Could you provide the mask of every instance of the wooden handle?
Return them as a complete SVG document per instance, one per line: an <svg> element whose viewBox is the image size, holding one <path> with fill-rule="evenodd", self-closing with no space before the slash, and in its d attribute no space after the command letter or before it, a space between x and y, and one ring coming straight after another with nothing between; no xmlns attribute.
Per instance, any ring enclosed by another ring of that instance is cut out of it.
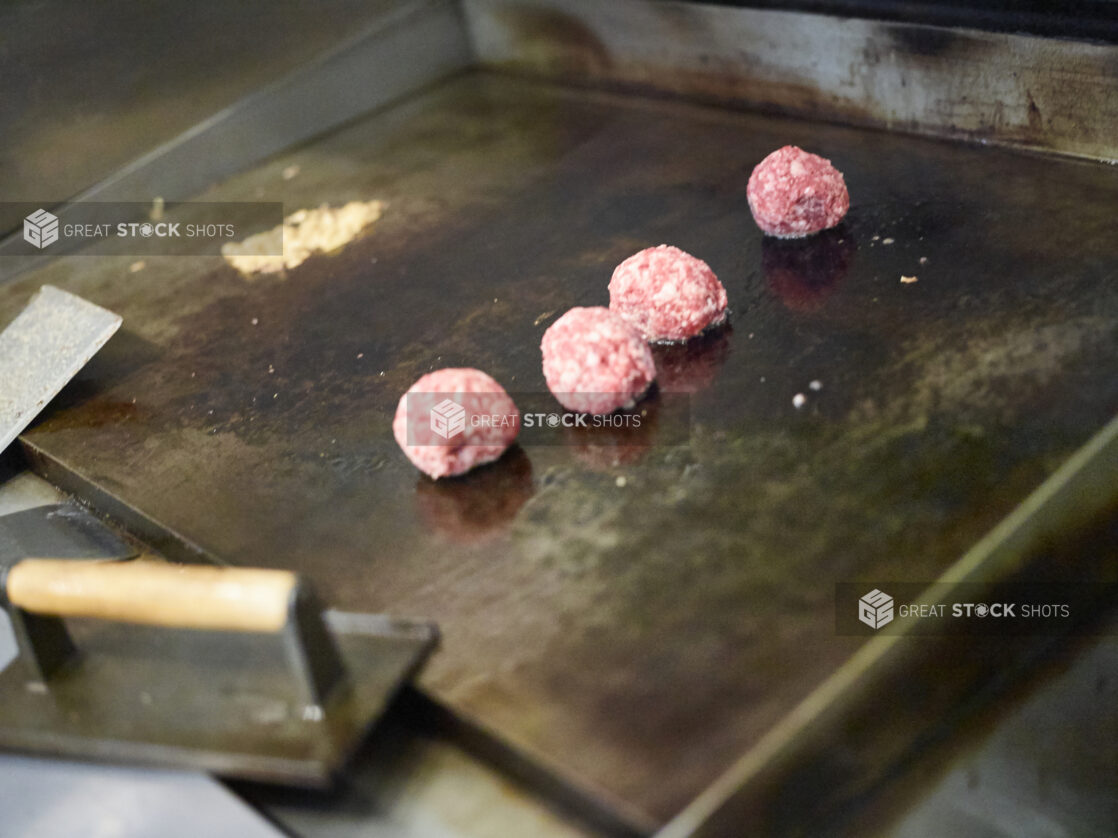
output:
<svg viewBox="0 0 1118 838"><path fill-rule="evenodd" d="M297 582L294 573L278 570L229 568L168 564L143 558L127 562L85 562L55 559L27 559L16 564L7 575L7 595L11 603L31 613L64 617L89 617L167 627L258 632L278 632L287 622L290 597Z"/></svg>

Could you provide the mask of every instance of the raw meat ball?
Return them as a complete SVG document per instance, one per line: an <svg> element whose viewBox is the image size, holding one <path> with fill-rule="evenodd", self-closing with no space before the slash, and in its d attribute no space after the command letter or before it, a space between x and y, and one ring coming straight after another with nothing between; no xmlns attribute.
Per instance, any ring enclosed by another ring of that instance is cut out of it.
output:
<svg viewBox="0 0 1118 838"><path fill-rule="evenodd" d="M650 341L679 341L686 340L725 320L727 311L727 296L724 288L708 265L703 261L673 246L661 245L640 251L617 266L609 283L610 309L620 315Z"/></svg>
<svg viewBox="0 0 1118 838"><path fill-rule="evenodd" d="M793 146L786 146L768 155L754 170L747 185L747 197L755 222L767 234L784 238L801 237L836 226L849 210L849 196L842 174L826 159Z"/></svg>
<svg viewBox="0 0 1118 838"><path fill-rule="evenodd" d="M518 409L501 385L484 372L470 368L445 368L424 375L413 384L399 402L393 423L394 437L406 455L416 467L433 478L460 475L477 466L498 459L515 439L519 430L520 416Z"/></svg>
<svg viewBox="0 0 1118 838"><path fill-rule="evenodd" d="M605 414L621 407L631 406L644 393L655 378L655 367L648 345L639 333L617 314L604 307L576 307L568 311L546 330L542 340L543 370L549 389L566 409L593 414Z"/></svg>

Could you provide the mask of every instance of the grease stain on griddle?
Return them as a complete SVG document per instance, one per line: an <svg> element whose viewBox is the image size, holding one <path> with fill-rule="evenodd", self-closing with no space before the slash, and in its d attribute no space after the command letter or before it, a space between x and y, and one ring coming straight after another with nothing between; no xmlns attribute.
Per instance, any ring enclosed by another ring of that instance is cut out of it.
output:
<svg viewBox="0 0 1118 838"><path fill-rule="evenodd" d="M731 355L733 330L732 323L728 321L718 327L686 342L671 344L654 344L651 349L657 372L656 382L660 390L672 393L696 393L716 385L719 372Z"/></svg>
<svg viewBox="0 0 1118 838"><path fill-rule="evenodd" d="M535 493L531 461L522 448L515 444L499 459L454 479L437 481L424 477L418 478L415 489L417 506L421 517L432 530L452 545L484 543L501 534L511 523L521 508Z"/></svg>
<svg viewBox="0 0 1118 838"><path fill-rule="evenodd" d="M983 49L983 40L970 33L945 27L904 25L899 25L883 23L876 26L877 37L870 40L893 44L900 53L939 59L957 59Z"/></svg>
<svg viewBox="0 0 1118 838"><path fill-rule="evenodd" d="M845 223L836 227L802 239L782 239L766 236L761 243L761 269L769 288L789 309L799 311L815 311L821 308L848 274L854 261L857 247L852 232Z"/></svg>
<svg viewBox="0 0 1118 838"><path fill-rule="evenodd" d="M1030 90L1026 90L1027 110L1027 116L1029 127L1035 131L1039 132L1044 128L1043 118Z"/></svg>
<svg viewBox="0 0 1118 838"><path fill-rule="evenodd" d="M553 9L511 5L497 8L495 18L520 45L524 52L553 69L589 74L602 73L613 64L607 45L577 16Z"/></svg>

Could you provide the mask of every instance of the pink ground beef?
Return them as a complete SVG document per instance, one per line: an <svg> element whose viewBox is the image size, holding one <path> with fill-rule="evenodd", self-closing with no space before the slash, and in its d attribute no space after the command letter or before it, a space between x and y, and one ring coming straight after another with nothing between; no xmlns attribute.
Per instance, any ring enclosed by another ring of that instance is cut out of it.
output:
<svg viewBox="0 0 1118 838"><path fill-rule="evenodd" d="M703 261L673 246L661 245L643 250L625 260L615 269L609 285L610 309L622 317L650 341L684 341L725 320L727 312L727 296L724 288L708 265Z"/></svg>
<svg viewBox="0 0 1118 838"><path fill-rule="evenodd" d="M605 414L619 408L631 406L648 388L655 377L655 366L648 346L642 335L617 314L604 307L576 307L567 312L548 328L542 339L543 371L548 387L562 405L569 410L594 414Z"/></svg>
<svg viewBox="0 0 1118 838"><path fill-rule="evenodd" d="M784 238L801 237L836 226L849 210L849 197L843 176L828 160L793 146L786 146L770 154L754 170L747 185L747 197L755 222L767 234Z"/></svg>
<svg viewBox="0 0 1118 838"><path fill-rule="evenodd" d="M399 402L393 423L394 437L410 461L432 479L460 475L477 466L496 460L515 441L520 425L520 414L515 404L498 382L482 371L470 368L445 368L424 375L413 384ZM432 426L431 411L448 398L464 409L464 429L447 437L439 434Z"/></svg>

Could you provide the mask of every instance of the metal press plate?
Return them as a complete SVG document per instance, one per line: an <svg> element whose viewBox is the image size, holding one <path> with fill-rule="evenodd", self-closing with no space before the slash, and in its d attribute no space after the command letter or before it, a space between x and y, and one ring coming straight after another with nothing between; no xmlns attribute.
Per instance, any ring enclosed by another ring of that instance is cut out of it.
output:
<svg viewBox="0 0 1118 838"><path fill-rule="evenodd" d="M471 74L213 188L208 200L283 200L288 210L361 198L389 202L371 234L334 256L313 258L284 277L248 282L213 257L150 259L134 274L127 259L68 258L0 290L0 313L13 314L36 285L49 280L124 314L127 326L22 439L38 469L123 510L149 517L223 561L296 568L338 607L430 616L444 629L444 645L419 682L442 703L642 825L669 819L854 652L860 640L834 635L834 582L861 580L932 581L1118 410L1117 170L1110 167ZM392 442L389 425L398 396L424 371L451 364L482 367L512 391L543 389L537 346L544 329L569 306L603 304L613 265L638 249L668 241L706 259L727 286L732 327L692 346L657 350L662 387L692 392L688 445L602 451L584 443L520 449L465 479L436 485L418 475ZM765 153L792 142L831 158L845 173L853 204L843 228L797 247L764 240L749 217L744 184Z"/></svg>
<svg viewBox="0 0 1118 838"><path fill-rule="evenodd" d="M0 672L0 747L49 755L190 768L233 777L311 786L326 786L405 681L413 675L435 646L435 635L428 625L397 623L378 616L329 612L325 615L347 672L347 683L330 696L321 715L306 715L279 635L268 634L171 630L92 621L70 621L80 656L44 683L31 679L17 657Z"/></svg>

